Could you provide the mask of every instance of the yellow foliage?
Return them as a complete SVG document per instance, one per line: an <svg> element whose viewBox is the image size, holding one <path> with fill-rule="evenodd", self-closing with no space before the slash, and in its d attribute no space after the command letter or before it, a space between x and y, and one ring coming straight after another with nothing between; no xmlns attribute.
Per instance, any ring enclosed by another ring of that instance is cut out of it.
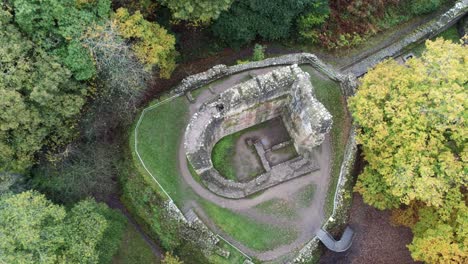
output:
<svg viewBox="0 0 468 264"><path fill-rule="evenodd" d="M156 23L152 23L144 19L139 10L132 15L130 15L127 9L119 8L113 16L113 23L117 26L121 36L132 41L132 48L137 58L150 69L155 66L159 68L161 78L169 78L172 72L176 68L175 58L177 55L175 48L175 38L170 34L166 30Z"/></svg>
<svg viewBox="0 0 468 264"><path fill-rule="evenodd" d="M401 65L392 60L385 61L377 66L362 79L362 84L355 97L351 98L349 105L354 117L360 128L357 138L359 143L363 145L364 153L370 169L365 171L358 181L356 190L365 196L365 200L372 204L379 204L385 208L393 207L398 204L389 203L392 196L398 199L400 203L409 204L414 201L422 201L428 206L439 207L443 205L445 197L450 190L466 183L467 178L465 173L467 132L466 125L468 98L468 76L465 63L468 59L468 48L439 39L426 42L427 50L422 56L408 61L406 65ZM383 197L375 194L382 191L386 192ZM383 187L375 182L386 183ZM386 201L377 201L385 196Z"/></svg>

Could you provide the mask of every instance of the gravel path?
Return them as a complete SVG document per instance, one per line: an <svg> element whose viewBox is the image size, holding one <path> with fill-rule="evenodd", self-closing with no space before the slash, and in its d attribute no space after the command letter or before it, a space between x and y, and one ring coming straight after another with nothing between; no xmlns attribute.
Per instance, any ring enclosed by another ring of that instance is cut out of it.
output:
<svg viewBox="0 0 468 264"><path fill-rule="evenodd" d="M273 260L299 248L312 239L316 231L320 227L324 217L323 205L324 205L329 183L331 150L329 137L327 137L323 144L316 151L316 156L321 169L314 172L270 188L264 191L259 195L252 198L236 199L229 199L218 196L207 189L194 180L188 168L185 152L182 139L178 149L179 169L184 182L201 197L218 205L248 216L265 224L276 225L280 224L276 217L257 213L252 209L257 205L274 198L290 199L303 187L310 184L315 184L317 187L313 200L308 207L300 209L298 213L299 217L289 222L295 229L299 235L296 240L289 244L267 251L261 252L248 248L217 228L210 218L206 216L201 207L197 202L193 200L188 202L185 207L189 206L194 208L205 223L213 230L221 235L227 240L248 254L260 260L265 261ZM276 68L271 67L237 74L229 77L224 80L213 85L212 90L217 94L248 78L250 72L256 74L263 74ZM201 104L206 101L215 96L210 90L204 89L196 99L194 103L190 104L190 116L197 111Z"/></svg>

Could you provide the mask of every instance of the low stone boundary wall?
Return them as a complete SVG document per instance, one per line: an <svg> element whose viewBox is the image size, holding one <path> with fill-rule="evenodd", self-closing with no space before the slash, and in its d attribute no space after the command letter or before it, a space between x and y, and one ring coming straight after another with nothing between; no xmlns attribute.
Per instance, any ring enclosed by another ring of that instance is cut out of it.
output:
<svg viewBox="0 0 468 264"><path fill-rule="evenodd" d="M313 54L307 53L295 53L267 59L261 61L251 62L243 64L231 66L222 65L217 65L207 71L189 76L183 79L179 85L174 88L174 93L181 94L194 90L221 78L245 71L261 68L276 66L297 64L299 65L306 64L311 66L318 71L334 81L340 82L343 94L347 96L353 95L357 86L354 76L341 74L328 65L321 61L318 57Z"/></svg>
<svg viewBox="0 0 468 264"><path fill-rule="evenodd" d="M334 198L334 205L332 214L322 226L322 229L327 230L334 226L341 226L347 222L347 213L346 194L351 195L352 189L347 187L350 185L352 178L352 172L357 153L357 146L355 132L355 128L353 125L346 147L343 162L341 168L337 186ZM299 251L295 259L289 263L307 263L314 258L314 254L318 249L320 240L316 236L311 240L301 249Z"/></svg>
<svg viewBox="0 0 468 264"><path fill-rule="evenodd" d="M368 69L373 67L385 58L396 57L402 54L408 46L420 43L427 39L434 37L456 23L461 18L468 12L468 0L460 0L452 8L437 18L417 28L414 32L389 46L349 67L342 70L345 72L351 73L358 77L366 73Z"/></svg>

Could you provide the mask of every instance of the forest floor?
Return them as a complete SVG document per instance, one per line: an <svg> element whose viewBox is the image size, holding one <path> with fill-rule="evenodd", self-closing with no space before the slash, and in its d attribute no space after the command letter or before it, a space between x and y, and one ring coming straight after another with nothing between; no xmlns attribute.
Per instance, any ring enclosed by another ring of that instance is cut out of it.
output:
<svg viewBox="0 0 468 264"><path fill-rule="evenodd" d="M337 264L360 263L387 264L393 263L404 264L416 263L412 259L406 245L410 243L412 239L412 234L410 228L392 226L390 223L390 211L381 211L364 203L360 195L355 193L353 197L353 204L350 213L349 225L356 233L351 247L348 251L341 253L327 251L320 259L320 264Z"/></svg>

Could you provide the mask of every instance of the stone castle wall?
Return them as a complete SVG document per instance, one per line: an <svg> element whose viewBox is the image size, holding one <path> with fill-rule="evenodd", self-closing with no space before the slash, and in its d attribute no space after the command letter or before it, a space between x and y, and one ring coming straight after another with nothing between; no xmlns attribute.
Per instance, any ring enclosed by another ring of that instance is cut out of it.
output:
<svg viewBox="0 0 468 264"><path fill-rule="evenodd" d="M322 143L332 124L332 116L314 96L314 89L310 81L309 75L301 70L297 65L283 67L237 85L225 91L213 100L201 106L199 111L194 114L187 127L185 138L185 147L188 159L194 169L201 177L205 185L212 191L219 195L230 198L241 198L285 181L305 174L315 168L311 162L307 162L301 167L297 161L275 166L271 170L248 182L242 183L229 180L221 176L213 166L211 160L211 152L215 143L225 136L234 133L276 117L281 116L299 154L307 158L315 147Z"/></svg>

